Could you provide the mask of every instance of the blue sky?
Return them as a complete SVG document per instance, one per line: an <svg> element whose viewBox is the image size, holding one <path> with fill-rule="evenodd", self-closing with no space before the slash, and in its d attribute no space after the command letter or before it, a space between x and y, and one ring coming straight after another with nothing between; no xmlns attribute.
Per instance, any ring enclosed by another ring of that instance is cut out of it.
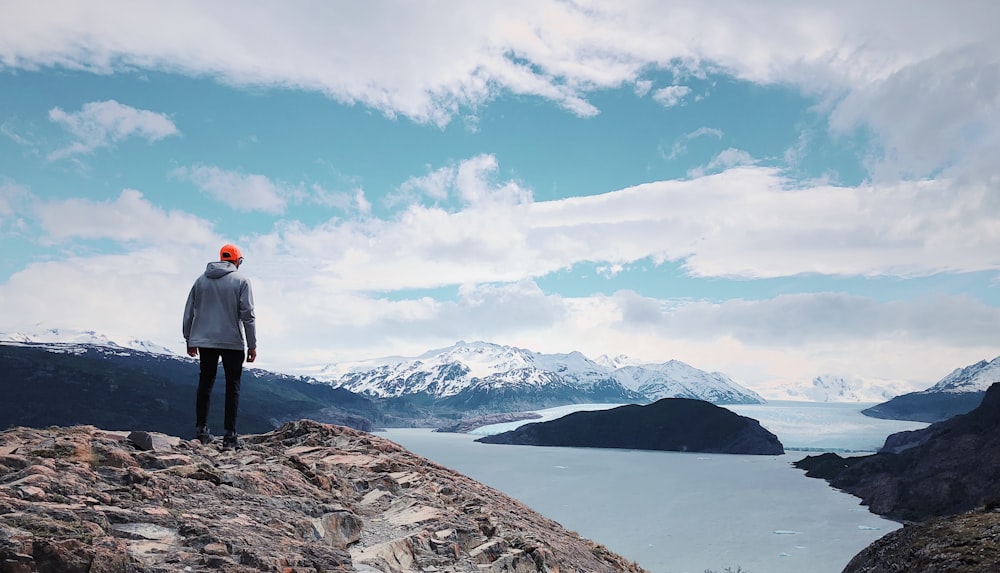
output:
<svg viewBox="0 0 1000 573"><path fill-rule="evenodd" d="M681 360L706 370L719 370L766 395L827 373L884 385L924 388L954 368L1000 354L1000 173L1000 45L989 25L1000 17L995 3L822 2L633 2L532 1L499 3L431 2L172 3L109 1L94 5L0 2L0 333L53 327L97 330L111 337L148 339L181 351L180 314L190 284L225 241L241 245L259 309L260 367L287 371L393 354L413 355L462 340L484 340L547 352L626 355L649 361Z"/></svg>

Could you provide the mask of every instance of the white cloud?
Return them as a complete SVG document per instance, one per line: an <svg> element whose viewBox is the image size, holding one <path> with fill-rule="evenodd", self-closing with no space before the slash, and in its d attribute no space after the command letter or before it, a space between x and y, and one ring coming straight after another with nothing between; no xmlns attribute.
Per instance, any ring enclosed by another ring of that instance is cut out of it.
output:
<svg viewBox="0 0 1000 573"><path fill-rule="evenodd" d="M498 170L498 164L495 157L491 155L480 155L461 162L454 176L454 184L459 198L467 205L475 206L486 203L493 205L506 205L510 206L529 203L532 199L532 193L514 181L510 181L498 186L490 183L490 179Z"/></svg>
<svg viewBox="0 0 1000 573"><path fill-rule="evenodd" d="M354 201L354 197L351 192L341 192L329 190L318 184L314 184L310 186L311 194L311 200L317 204L342 210L348 210ZM358 192L363 193L360 189Z"/></svg>
<svg viewBox="0 0 1000 573"><path fill-rule="evenodd" d="M480 156L460 163L450 174L449 193L465 200L459 210L413 203L391 217L332 220L313 227L287 221L257 239L266 253L303 272L318 265L323 272L308 278L329 291L379 292L532 279L582 263L593 263L610 270L638 261L681 262L689 274L705 277L776 278L810 273L846 276L924 276L937 273L996 270L1000 263L994 254L1000 250L1000 207L990 186L947 180L841 187L825 183L803 186L770 167L742 166L694 179L651 183L599 195L538 202L514 181L493 181L498 170L495 158ZM718 158L717 164L749 161L739 151Z"/></svg>
<svg viewBox="0 0 1000 573"><path fill-rule="evenodd" d="M114 201L96 201L81 199L38 201L33 212L49 241L61 243L74 239L109 239L120 242L134 244L193 245L217 242L210 223L200 218L181 211L167 211L152 204L138 190L126 189Z"/></svg>
<svg viewBox="0 0 1000 573"><path fill-rule="evenodd" d="M151 143L179 133L173 122L164 114L134 108L112 100L86 103L79 112L67 112L57 107L49 111L49 119L63 126L75 140L67 147L49 154L49 160L56 160L78 154L88 153L99 148L111 146L129 137L140 137Z"/></svg>
<svg viewBox="0 0 1000 573"><path fill-rule="evenodd" d="M722 139L723 135L723 131L717 128L701 127L691 132L684 135L685 140L691 140L700 137L713 137L717 139Z"/></svg>
<svg viewBox="0 0 1000 573"><path fill-rule="evenodd" d="M398 300L328 288L324 283L310 280L321 273L313 266L301 273L272 257L257 241L243 242L250 257L245 271L252 280L256 302L262 368L291 371L311 365L389 355L414 355L464 339L482 339L549 352L581 351L590 356L625 353L646 360L679 359L703 369L722 371L761 391L782 384L804 382L823 372L844 372L864 378L902 380L915 389L927 387L955 367L994 356L1000 341L999 310L968 299L947 297L909 302L882 303L862 297L825 293L784 296L762 301L694 302L647 298L625 291L613 295L570 298L545 293L532 281L460 286L453 302L419 296ZM0 299L8 326L43 322L69 328L94 329L113 336L147 338L180 349L180 317L185 293L217 247L157 246L125 255L90 257L67 256L57 262L32 264L0 285ZM121 312L132 305L140 306L143 312Z"/></svg>
<svg viewBox="0 0 1000 573"><path fill-rule="evenodd" d="M745 151L733 148L727 148L719 153L710 160L708 164L702 167L693 168L688 172L688 176L694 178L701 177L708 173L714 172L738 166L754 165L756 161L750 154Z"/></svg>
<svg viewBox="0 0 1000 573"><path fill-rule="evenodd" d="M670 108L681 104L683 100L691 91L690 87L674 85L659 89L653 92L653 99L665 107Z"/></svg>
<svg viewBox="0 0 1000 573"><path fill-rule="evenodd" d="M17 144L23 147L32 147L32 144L30 140L16 132L6 123L2 123L0 126L0 134L3 134Z"/></svg>
<svg viewBox="0 0 1000 573"><path fill-rule="evenodd" d="M586 99L589 92L633 83L641 90L641 75L651 68L671 70L678 77L723 73L745 81L789 85L825 101L834 112L834 130L868 127L880 139L873 168L925 175L963 156L977 143L968 131L998 132L996 77L1000 41L991 24L1000 18L1000 5L983 1L953 5L890 0L873 7L867 2L807 3L722 1L713 3L628 0L600 6L540 0L521 0L485 5L453 2L438 10L407 2L384 11L377 4L337 5L309 1L292 7L267 4L111 1L85 6L65 0L42 4L11 4L0 22L0 67L22 69L54 66L105 72L118 69L158 69L198 76L213 76L231 84L277 86L319 91L344 102L359 102L387 113L439 124L504 92L549 98L577 114L588 116L600 112Z"/></svg>
<svg viewBox="0 0 1000 573"><path fill-rule="evenodd" d="M15 214L14 204L18 197L23 195L26 191L24 187L9 181L2 181L0 184L0 222L11 217Z"/></svg>
<svg viewBox="0 0 1000 573"><path fill-rule="evenodd" d="M0 284L0 303L5 309L4 323L7 328L25 328L40 322L63 328L97 331L109 336L127 339L135 336L159 342L181 352L181 315L185 298L193 280L204 270L207 248L199 249L184 245L154 243L126 254L91 257L74 256L71 251L64 252L55 261L33 263Z"/></svg>
<svg viewBox="0 0 1000 573"><path fill-rule="evenodd" d="M921 177L932 174L936 169L963 162L969 157L1000 150L994 135L1000 124L1000 55L996 50L981 44L976 45L945 51L896 71L884 78L853 90L834 110L830 121L835 133L848 133L857 128L870 128L878 137L879 146L873 159L873 170L877 175L893 177L900 173L912 177Z"/></svg>
<svg viewBox="0 0 1000 573"><path fill-rule="evenodd" d="M666 160L673 160L687 152L687 142L700 137L713 137L721 140L724 134L721 129L705 127L701 127L686 134L675 141L669 154L660 153Z"/></svg>
<svg viewBox="0 0 1000 573"><path fill-rule="evenodd" d="M583 117L597 114L589 94L633 84L639 98L653 90L649 70L672 72L676 81L718 73L740 81L787 86L817 99L835 137L872 133L871 181L855 188L795 180L732 147L721 152L700 172L683 181L661 181L588 197L538 202L520 182L504 181L495 157L485 154L431 171L400 186L401 210L390 218L377 218L358 184L345 193L202 165L174 172L234 209L280 214L291 201L357 210L360 217L310 225L282 220L268 233L240 238L259 299L263 366L369 353L417 352L471 334L544 351L627 352L655 359L676 358L758 382L802 379L854 365L851 374L933 381L952 368L996 353L997 310L960 298L888 303L830 294L711 304L642 298L624 292L612 297L563 298L544 294L531 280L585 262L612 274L636 261L679 262L695 276L763 278L804 274L913 276L1000 268L1000 185L994 161L1000 151L1000 38L993 30L1000 4L907 1L818 3L626 0L601 5L539 0L516 0L493 4L455 2L437 10L415 2L392 5L307 3L293 5L109 0L96 2L4 3L0 20L0 69L7 71L53 67L101 72L150 69L217 79L228 84L308 90L418 121L443 125L506 93L546 98ZM71 245L65 261L29 265L0 286L5 320L21 319L170 340L179 336L178 316L187 287L221 242L208 222L185 213L162 209L134 190L109 201L61 200L18 202L0 193L0 223L29 212L57 247ZM168 116L107 101L87 103L78 113L54 109L49 116L74 138L53 157L71 157L132 138L156 141L178 132ZM127 256L75 257L74 239L108 239L125 244ZM377 293L456 287L454 302L417 295L394 301ZM708 127L689 133L666 155L677 157L693 137L722 137L722 132ZM143 313L121 313L122 301L141 301ZM687 96L674 87L661 95L669 104Z"/></svg>
<svg viewBox="0 0 1000 573"><path fill-rule="evenodd" d="M281 328L274 335L275 343L301 354L286 361L290 365L315 364L390 355L417 355L430 348L447 346L459 339L484 339L546 352L581 351L591 357L618 352L646 360L679 359L703 369L722 371L749 385L764 390L787 384L806 382L822 372L841 372L872 380L901 381L915 390L926 388L956 367L994 356L1000 341L1000 310L958 296L882 304L869 298L830 293L794 295L765 300L713 303L647 298L625 290L609 296L569 297L547 294L529 280L499 285L462 286L455 301L438 301L426 297L395 301L333 291L329 297L315 298L296 293L276 301L269 292L258 296L271 317L281 316ZM320 350L312 342L318 338L328 343Z"/></svg>
<svg viewBox="0 0 1000 573"><path fill-rule="evenodd" d="M170 172L173 176L190 181L212 197L238 211L261 211L278 215L284 211L288 198L298 196L302 187L275 182L261 174L246 174L236 171L225 170L217 167L198 165L199 166L178 168Z"/></svg>
<svg viewBox="0 0 1000 573"><path fill-rule="evenodd" d="M453 166L447 166L430 171L427 175L412 177L407 180L393 193L386 199L390 205L420 203L423 197L430 199L432 204L439 205L452 197L467 207L485 203L521 204L530 202L533 198L531 192L512 180L498 186L490 182L500 168L494 156L485 154L464 160Z"/></svg>
<svg viewBox="0 0 1000 573"><path fill-rule="evenodd" d="M387 201L391 204L418 202L422 195L434 201L444 201L449 196L449 191L453 185L456 172L456 168L448 166L431 171L427 175L412 177L402 183L396 191L388 196Z"/></svg>
<svg viewBox="0 0 1000 573"><path fill-rule="evenodd" d="M477 157L456 167L453 193L476 198L457 212L412 204L393 219L331 220L313 227L290 221L280 222L272 233L236 238L246 255L257 300L263 367L279 369L387 354L414 354L461 339L480 338L550 352L627 353L651 360L680 359L705 369L720 370L760 389L781 382L800 382L827 371L928 385L955 367L989 356L1000 343L1000 311L970 299L948 297L889 303L835 293L789 295L761 301L699 302L642 297L630 292L574 298L544 293L532 279L581 262L593 262L613 273L635 260L681 260L696 275L762 277L814 271L833 274L928 273L944 269L995 268L999 238L995 214L982 208L988 192L948 188L946 182L907 183L890 186L793 188L776 170L743 166L694 180L648 184L598 196L541 202L499 200L482 198L509 195L510 182L490 181L497 172L495 159ZM189 285L223 241L204 219L154 206L137 191L126 190L114 201L55 200L38 202L35 209L43 229L64 253L57 263L32 263L0 286L6 324L41 322L149 338L165 344L179 344L179 314ZM127 254L91 257L73 243L78 239L110 239L124 244ZM406 293L407 289L456 288L453 301ZM143 313L120 313L123 302L142 300ZM382 297L385 290L404 294L399 301Z"/></svg>
<svg viewBox="0 0 1000 573"><path fill-rule="evenodd" d="M355 190L354 199L354 204L359 214L363 216L370 216L372 211L372 206L362 189Z"/></svg>
<svg viewBox="0 0 1000 573"><path fill-rule="evenodd" d="M0 233L13 233L20 234L28 232L29 227L27 218L31 211L34 198L28 188L15 182L0 179Z"/></svg>

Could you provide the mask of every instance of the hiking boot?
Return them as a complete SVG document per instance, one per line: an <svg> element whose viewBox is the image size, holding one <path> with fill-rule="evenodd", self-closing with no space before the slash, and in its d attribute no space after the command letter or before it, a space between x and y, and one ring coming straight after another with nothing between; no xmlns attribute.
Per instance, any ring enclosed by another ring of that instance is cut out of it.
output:
<svg viewBox="0 0 1000 573"><path fill-rule="evenodd" d="M242 449L244 444L238 437L235 433L227 433L223 438L222 446L224 450L237 449Z"/></svg>
<svg viewBox="0 0 1000 573"><path fill-rule="evenodd" d="M214 439L210 432L208 428L204 426L196 427L195 438L202 444L207 444L211 443Z"/></svg>

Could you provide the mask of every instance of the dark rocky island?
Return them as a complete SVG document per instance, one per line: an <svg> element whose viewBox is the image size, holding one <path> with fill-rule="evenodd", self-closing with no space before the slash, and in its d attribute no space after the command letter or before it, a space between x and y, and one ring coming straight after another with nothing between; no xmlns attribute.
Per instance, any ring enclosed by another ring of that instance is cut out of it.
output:
<svg viewBox="0 0 1000 573"><path fill-rule="evenodd" d="M718 453L771 455L784 453L783 446L776 436L765 429L756 421L705 401L681 398L666 398L647 405L627 405L607 410L575 412L553 421L526 424L512 431L480 438L478 442L494 444L611 448Z"/></svg>
<svg viewBox="0 0 1000 573"><path fill-rule="evenodd" d="M245 449L229 450L159 434L102 431L92 426L37 429L19 427L0 432L0 571L7 573L157 573L195 571L302 573L393 572L413 571L518 573L567 571L644 573L641 567L566 529L504 494L410 452L388 440L349 428L297 420L265 434L247 435Z"/></svg>

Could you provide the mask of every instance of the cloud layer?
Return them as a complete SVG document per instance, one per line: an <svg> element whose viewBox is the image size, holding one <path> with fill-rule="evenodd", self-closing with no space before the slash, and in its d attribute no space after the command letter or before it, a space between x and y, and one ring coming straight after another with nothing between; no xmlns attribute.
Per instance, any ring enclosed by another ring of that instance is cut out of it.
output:
<svg viewBox="0 0 1000 573"><path fill-rule="evenodd" d="M872 160L896 172L927 175L973 150L998 127L1000 42L990 24L1000 18L1000 4L973 1L956 5L887 1L875 7L865 2L789 4L785 2L658 2L654 0L621 1L611 5L524 0L485 5L450 2L444 11L415 4L392 4L392 10L318 2L299 3L295 9L266 4L130 1L118 0L87 7L65 0L43 5L7 3L0 28L0 67L11 68L67 67L102 72L149 68L215 77L233 84L274 86L318 91L344 102L365 104L388 114L444 124L465 108L474 108L504 92L549 98L582 117L600 112L588 99L588 92L643 81L647 69L669 70L679 77L717 71L751 82L788 84L829 101L835 130L872 129L881 145ZM673 105L681 95L682 86L659 86L652 92Z"/></svg>
<svg viewBox="0 0 1000 573"><path fill-rule="evenodd" d="M583 119L602 113L594 94L620 87L671 108L701 96L688 86L714 78L791 88L813 99L833 140L863 135L867 179L856 187L800 179L743 149L729 147L684 177L562 200L539 200L525 182L499 177L499 159L486 149L415 174L391 193L379 217L362 187L335 193L309 181L286 181L191 160L168 173L242 216L274 216L270 230L225 238L212 221L163 206L140 190L120 185L118 195L104 200L52 197L22 181L0 180L0 233L28 234L62 254L57 262L33 261L0 287L0 303L14 323L48 322L170 342L179 339L178 304L195 276L222 240L240 240L257 290L265 366L357 358L360 352L407 353L473 336L547 351L630 352L656 359L677 357L757 383L803 379L828 371L932 382L952 367L996 353L1000 321L996 308L967 297L944 297L888 303L841 293L789 294L764 300L696 301L621 292L580 296L555 296L537 286L544 277L585 264L615 272L630 264L676 264L693 277L750 280L807 275L913 278L945 273L995 272L1000 266L1000 181L995 164L1000 145L1000 6L995 2L915 3L909 1L816 3L624 0L612 4L534 0L471 4L359 3L303 2L294 5L110 0L90 6L66 0L39 4L0 1L0 70L80 70L102 74L154 70L246 86L308 91L433 126L446 126L509 94L544 99ZM180 134L180 121L157 110L137 109L110 99L47 113L69 140L47 156L53 162L128 143L154 143ZM334 205L346 216L308 223L285 217L291 205ZM694 130L660 154L674 160L697 138L724 139L721 123ZM88 251L87 241L112 241L117 252L97 255Z"/></svg>

